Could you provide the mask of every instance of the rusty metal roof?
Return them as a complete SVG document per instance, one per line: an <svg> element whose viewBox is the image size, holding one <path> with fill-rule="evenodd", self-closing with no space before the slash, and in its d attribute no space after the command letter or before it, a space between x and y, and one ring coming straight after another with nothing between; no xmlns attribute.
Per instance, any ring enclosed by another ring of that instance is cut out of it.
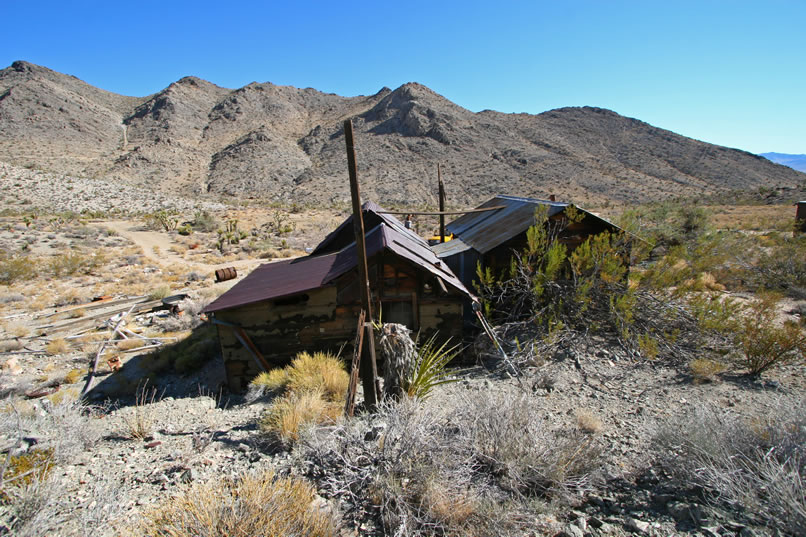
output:
<svg viewBox="0 0 806 537"><path fill-rule="evenodd" d="M363 217L365 221L365 230L374 228L375 224L368 223L368 220L373 220L377 223L383 222L389 227L403 234L413 241L421 244L427 248L428 246L427 241L409 229L405 228L404 224L390 214L386 214L384 209L377 204L371 201L367 201L362 206ZM352 213L333 231L325 237L321 243L312 251L311 255L318 255L332 252L333 248L337 248L339 244L349 244L354 242L353 219Z"/></svg>
<svg viewBox="0 0 806 537"><path fill-rule="evenodd" d="M528 229L534 222L535 207L539 205L545 205L549 207L548 217L552 216L565 210L569 203L504 195L498 195L480 206L479 208L503 206L501 209L483 212L465 214L446 226L447 231L454 234L462 243L450 246L456 239L435 247L439 257L444 258L465 250L464 245L484 254L503 243ZM604 222L610 227L616 228L617 226L577 206L580 211Z"/></svg>
<svg viewBox="0 0 806 537"><path fill-rule="evenodd" d="M357 256L355 242L338 252L315 256L315 255L261 265L220 297L205 308L203 312L213 312L235 308L250 304L292 295L329 285L337 278L357 266ZM384 249L390 251L424 269L466 295L473 296L444 263L425 245L412 239L409 234L400 231L385 224L380 224L366 234L367 257L371 257Z"/></svg>

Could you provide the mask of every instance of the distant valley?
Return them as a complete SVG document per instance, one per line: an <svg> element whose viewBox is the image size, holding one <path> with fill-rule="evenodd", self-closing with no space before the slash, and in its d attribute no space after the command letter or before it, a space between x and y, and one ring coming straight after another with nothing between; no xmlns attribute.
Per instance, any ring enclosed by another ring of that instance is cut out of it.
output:
<svg viewBox="0 0 806 537"><path fill-rule="evenodd" d="M762 156L776 163L781 164L802 172L806 172L806 154L790 154L770 152L768 153L761 153Z"/></svg>

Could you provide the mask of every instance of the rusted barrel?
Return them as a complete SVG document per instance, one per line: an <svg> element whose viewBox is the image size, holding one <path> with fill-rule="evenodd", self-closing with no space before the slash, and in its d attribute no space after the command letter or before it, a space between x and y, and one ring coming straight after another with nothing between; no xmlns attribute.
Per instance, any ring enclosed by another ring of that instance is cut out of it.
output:
<svg viewBox="0 0 806 537"><path fill-rule="evenodd" d="M216 282L221 282L233 279L237 277L237 273L235 267L226 267L228 268L218 269L215 272Z"/></svg>

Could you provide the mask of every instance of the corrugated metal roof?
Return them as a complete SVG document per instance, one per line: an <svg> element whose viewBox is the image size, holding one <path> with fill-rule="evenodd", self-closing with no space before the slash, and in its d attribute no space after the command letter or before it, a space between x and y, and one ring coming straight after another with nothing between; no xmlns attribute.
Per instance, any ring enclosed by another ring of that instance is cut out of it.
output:
<svg viewBox="0 0 806 537"><path fill-rule="evenodd" d="M431 250L440 258L450 257L472 248L456 236L451 240L443 243L439 243L431 246Z"/></svg>
<svg viewBox="0 0 806 537"><path fill-rule="evenodd" d="M362 206L362 210L366 226L367 213L372 213L384 223L388 226L405 235L411 240L422 244L423 246L428 247L427 241L409 229L405 228L404 224L390 214L385 214L384 209L372 201L367 201ZM353 233L353 215L351 214L334 230L323 239L312 252L311 255L319 255L323 253L327 253L328 248L344 233Z"/></svg>
<svg viewBox="0 0 806 537"><path fill-rule="evenodd" d="M357 257L355 243L338 252L316 256L312 255L288 261L283 261L261 265L241 281L204 309L205 312L214 312L293 295L328 285L334 280L357 266ZM371 257L384 249L391 251L433 274L466 295L473 296L443 262L425 245L411 239L410 235L382 223L366 234L366 244L367 256Z"/></svg>
<svg viewBox="0 0 806 537"><path fill-rule="evenodd" d="M549 205L549 217L564 210L570 204L545 200L503 195L499 195L481 205L480 208L503 205L504 208L492 211L465 214L446 226L447 231L454 234L470 247L483 254L521 233L530 227L534 222L534 213L537 205Z"/></svg>

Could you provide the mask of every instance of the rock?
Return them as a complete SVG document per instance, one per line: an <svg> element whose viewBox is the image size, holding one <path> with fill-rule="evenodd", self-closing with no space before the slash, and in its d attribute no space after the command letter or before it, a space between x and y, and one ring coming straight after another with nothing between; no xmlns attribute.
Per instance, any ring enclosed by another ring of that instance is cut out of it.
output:
<svg viewBox="0 0 806 537"><path fill-rule="evenodd" d="M642 534L649 534L650 527L651 527L650 523L639 520L635 518L626 518L625 525L627 528Z"/></svg>
<svg viewBox="0 0 806 537"><path fill-rule="evenodd" d="M198 479L198 472L192 468L188 468L181 474L180 481L184 483L189 483Z"/></svg>
<svg viewBox="0 0 806 537"><path fill-rule="evenodd" d="M5 373L12 375L17 375L22 374L23 370L19 363L18 357L13 357L3 363L2 368Z"/></svg>
<svg viewBox="0 0 806 537"><path fill-rule="evenodd" d="M719 530L720 526L714 526L712 527L706 527L700 528L700 532L701 530L705 536L706 537L722 537L718 530Z"/></svg>
<svg viewBox="0 0 806 537"><path fill-rule="evenodd" d="M690 505L684 502L674 501L666 505L667 512L675 521L680 522L690 519Z"/></svg>
<svg viewBox="0 0 806 537"><path fill-rule="evenodd" d="M239 443L238 447L237 448L240 452L247 453L251 451L251 447L247 444L243 443Z"/></svg>
<svg viewBox="0 0 806 537"><path fill-rule="evenodd" d="M148 449L152 449L162 444L162 442L160 441L153 441L144 445L145 448Z"/></svg>
<svg viewBox="0 0 806 537"><path fill-rule="evenodd" d="M757 535L753 530L748 527L744 527L738 532L739 537L757 537Z"/></svg>
<svg viewBox="0 0 806 537"><path fill-rule="evenodd" d="M596 528L600 528L607 523L602 520L599 518L594 516L589 518L588 521L591 527Z"/></svg>
<svg viewBox="0 0 806 537"><path fill-rule="evenodd" d="M584 531L574 524L568 524L565 529L563 533L569 537L584 537Z"/></svg>

